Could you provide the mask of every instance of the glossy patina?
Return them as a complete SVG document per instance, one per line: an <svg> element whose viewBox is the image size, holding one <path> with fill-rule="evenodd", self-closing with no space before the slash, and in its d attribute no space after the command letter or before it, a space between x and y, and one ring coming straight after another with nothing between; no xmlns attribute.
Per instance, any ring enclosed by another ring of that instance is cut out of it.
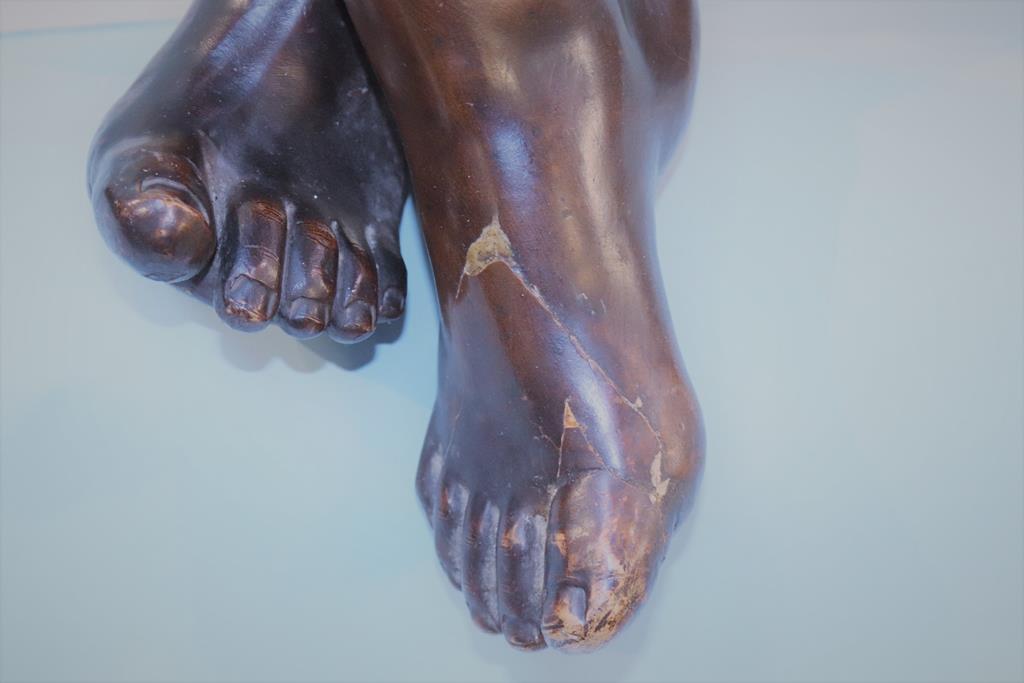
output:
<svg viewBox="0 0 1024 683"><path fill-rule="evenodd" d="M342 7L333 0L198 0L180 26L106 118L95 139L89 163L89 187L100 228L110 247L148 278L175 283L213 305L229 326L257 330L276 320L294 336L307 337L326 331L337 340L348 342L365 338L378 320L399 317L405 303L406 271L399 253L398 226L407 186L401 150Z"/></svg>
<svg viewBox="0 0 1024 683"><path fill-rule="evenodd" d="M671 532L691 498L704 453L700 413L676 349L659 275L654 241L653 204L656 183L683 126L693 82L696 27L689 3L556 0L405 2L398 0L349 0L348 7L396 118L411 172L416 202L430 255L442 313L439 390L416 482L434 531L437 552L454 585L461 587L475 622L520 647L596 648L614 636L648 594Z"/></svg>

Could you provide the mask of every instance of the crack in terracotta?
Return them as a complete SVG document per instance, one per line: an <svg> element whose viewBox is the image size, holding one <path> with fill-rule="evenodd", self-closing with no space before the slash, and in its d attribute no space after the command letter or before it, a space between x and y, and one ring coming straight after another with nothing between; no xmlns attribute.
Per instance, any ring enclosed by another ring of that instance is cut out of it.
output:
<svg viewBox="0 0 1024 683"><path fill-rule="evenodd" d="M501 227L497 211L489 222L481 231L480 235L468 248L465 262L454 297L458 299L461 294L465 278L478 276L495 263L503 263L559 329L564 333L579 355L598 374L616 395L617 400L630 408L641 420L657 442L658 448L651 465L652 501L656 501L665 495L672 480L665 478L662 463L665 448L662 436L642 409L643 403L641 396L631 401L604 369L587 351L580 340L558 317L536 286L529 282L517 261L509 238ZM559 445L559 474L561 470L562 453ZM596 455L607 465L607 461L595 451ZM623 481L628 480L615 472ZM607 471L616 472L609 467Z"/></svg>

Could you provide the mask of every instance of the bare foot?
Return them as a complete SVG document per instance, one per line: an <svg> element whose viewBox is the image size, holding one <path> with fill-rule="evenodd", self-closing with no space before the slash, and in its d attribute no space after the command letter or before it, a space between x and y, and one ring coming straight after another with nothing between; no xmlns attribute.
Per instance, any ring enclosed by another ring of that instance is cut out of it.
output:
<svg viewBox="0 0 1024 683"><path fill-rule="evenodd" d="M442 308L440 387L417 478L418 491L434 530L437 552L452 582L462 589L475 622L521 648L595 649L617 633L648 594L670 535L691 497L703 459L703 434L698 406L677 351L660 281L653 235L653 187L684 121L692 81L694 30L691 6L681 2L586 2L547 0L495 4L450 0L442 5L349 0L350 10L394 109L407 153Z"/></svg>
<svg viewBox="0 0 1024 683"><path fill-rule="evenodd" d="M339 342L357 341L371 333L379 320L400 317L405 303L406 271L399 252L398 226L406 192L404 160L343 10L334 0L253 0L229 3L218 0L196 0L182 24L104 121L96 137L89 162L89 187L100 228L110 247L148 278L175 283L213 305L228 325L243 330L259 330L276 318L289 333L304 338L326 331Z"/></svg>

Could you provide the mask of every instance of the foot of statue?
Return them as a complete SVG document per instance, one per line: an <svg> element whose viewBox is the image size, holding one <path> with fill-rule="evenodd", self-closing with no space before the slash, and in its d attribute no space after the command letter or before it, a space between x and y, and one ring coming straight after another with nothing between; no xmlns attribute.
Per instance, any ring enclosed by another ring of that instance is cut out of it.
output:
<svg viewBox="0 0 1024 683"><path fill-rule="evenodd" d="M417 489L431 524L440 561L454 585L461 588L475 623L521 648L594 649L615 636L649 594L671 534L691 499L703 459L703 434L698 405L678 354L658 272L653 229L653 188L685 118L692 77L692 11L687 3L544 0L489 4L454 0L429 7L395 0L349 0L350 11L395 112L407 154L442 310L439 389L417 476Z"/></svg>
<svg viewBox="0 0 1024 683"><path fill-rule="evenodd" d="M182 24L104 121L89 157L89 189L101 231L111 248L148 278L173 283L213 305L223 320L236 329L259 330L275 320L294 337L310 337L325 331L338 341L353 342L370 335L379 320L395 319L405 308L406 270L399 251L398 226L406 192L405 162L343 11L333 0L252 0L230 3L213 0L196 0Z"/></svg>

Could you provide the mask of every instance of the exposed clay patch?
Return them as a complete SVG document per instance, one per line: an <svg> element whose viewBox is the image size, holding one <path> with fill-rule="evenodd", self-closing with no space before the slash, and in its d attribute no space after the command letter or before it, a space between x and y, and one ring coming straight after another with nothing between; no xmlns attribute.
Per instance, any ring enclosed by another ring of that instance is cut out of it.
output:
<svg viewBox="0 0 1024 683"><path fill-rule="evenodd" d="M650 496L652 502L656 502L666 494L671 480L664 478L663 467L663 453L659 450L654 459L651 465L650 471L651 475L651 482L654 492Z"/></svg>
<svg viewBox="0 0 1024 683"><path fill-rule="evenodd" d="M575 429L580 427L580 426L573 413L568 399L566 399L564 404L563 419L563 429Z"/></svg>
<svg viewBox="0 0 1024 683"><path fill-rule="evenodd" d="M564 403L562 432L557 446L558 458L556 473L556 481L560 481L563 473L567 469L577 471L595 469L614 471L595 448L587 436L586 427L578 421L567 398Z"/></svg>
<svg viewBox="0 0 1024 683"><path fill-rule="evenodd" d="M468 248L463 273L474 278L495 262L514 263L514 256L509 238L502 229L496 213L490 224L484 227L480 235Z"/></svg>

